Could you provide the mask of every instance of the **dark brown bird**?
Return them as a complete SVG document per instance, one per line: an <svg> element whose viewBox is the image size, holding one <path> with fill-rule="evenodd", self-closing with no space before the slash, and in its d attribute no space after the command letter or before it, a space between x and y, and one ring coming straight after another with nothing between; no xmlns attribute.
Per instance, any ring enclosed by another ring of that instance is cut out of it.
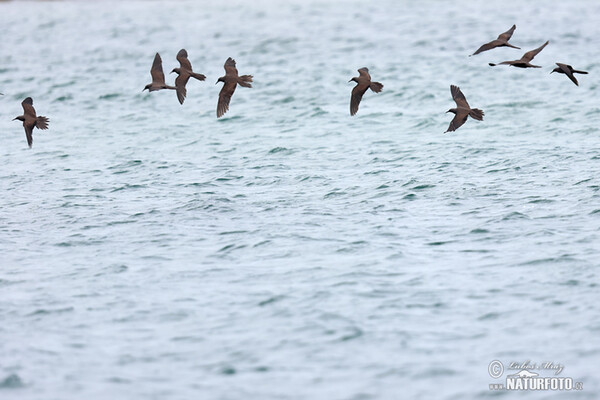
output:
<svg viewBox="0 0 600 400"><path fill-rule="evenodd" d="M540 68L542 67L530 64L530 63L535 56L544 49L545 46L550 42L548 41L541 46L536 49L527 52L523 55L521 59L512 61L505 61L498 64L489 63L490 66L503 65L507 65L522 68Z"/></svg>
<svg viewBox="0 0 600 400"><path fill-rule="evenodd" d="M561 63L557 63L555 64L559 66L558 67L553 69L551 73L555 72L559 73L566 74L572 82L578 86L578 82L574 75L575 73L584 74L589 74L586 71L574 70L571 65L569 65Z"/></svg>
<svg viewBox="0 0 600 400"><path fill-rule="evenodd" d="M162 66L162 61L159 53L156 53L151 70L150 71L152 78L152 83L145 86L143 91L147 89L151 92L163 89L169 89L176 90L176 88L172 86L166 85L165 78Z"/></svg>
<svg viewBox="0 0 600 400"><path fill-rule="evenodd" d="M476 52L471 55L475 55L485 51L490 50L497 47L509 47L517 49L521 49L507 42L511 37L513 33L516 28L516 25L513 25L509 30L499 35L498 38L492 41L481 46Z"/></svg>
<svg viewBox="0 0 600 400"><path fill-rule="evenodd" d="M219 94L219 98L217 108L217 118L218 118L225 114L229 109L229 104L232 96L238 84L244 87L252 87L251 83L253 76L251 75L246 75L238 76L238 72L236 68L236 62L230 56L223 65L226 72L225 75L219 78L216 83L221 82L225 82Z"/></svg>
<svg viewBox="0 0 600 400"><path fill-rule="evenodd" d="M193 72L191 64L188 58L187 50L181 49L178 53L176 57L180 64L180 68L174 68L171 73L176 72L178 76L175 81L176 90L178 99L181 105L183 103L187 93L186 89L186 85L191 76L192 77L200 81L204 81L207 76Z"/></svg>
<svg viewBox="0 0 600 400"><path fill-rule="evenodd" d="M23 121L23 124L25 131L28 145L31 149L33 140L32 134L34 126L39 129L44 130L48 129L49 118L43 116L36 116L36 112L33 106L33 101L31 97L28 97L21 103L24 110L24 114L16 117L12 120L18 120Z"/></svg>
<svg viewBox="0 0 600 400"><path fill-rule="evenodd" d="M353 88L351 97L350 108L350 112L351 116L355 115L358 110L360 102L365 92L370 88L373 92L378 93L382 91L383 85L378 82L372 82L371 79L368 68L365 67L358 69L359 75L358 77L353 77L349 82L355 81L358 84Z"/></svg>
<svg viewBox="0 0 600 400"><path fill-rule="evenodd" d="M445 133L450 131L454 131L464 124L469 116L477 120L482 121L483 119L484 113L482 110L474 108L475 109L471 109L464 95L458 87L454 85L450 86L452 96L457 105L457 108L451 108L446 112L451 112L455 114L455 116L449 125L448 129Z"/></svg>

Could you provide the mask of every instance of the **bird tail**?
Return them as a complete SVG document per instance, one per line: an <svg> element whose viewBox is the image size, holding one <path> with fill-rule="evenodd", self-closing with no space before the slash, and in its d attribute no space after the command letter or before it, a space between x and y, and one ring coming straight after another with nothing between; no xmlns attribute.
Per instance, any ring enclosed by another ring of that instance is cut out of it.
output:
<svg viewBox="0 0 600 400"><path fill-rule="evenodd" d="M39 129L44 130L48 129L48 126L49 120L47 117L43 116L38 116L36 120L36 127Z"/></svg>
<svg viewBox="0 0 600 400"><path fill-rule="evenodd" d="M382 84L378 82L371 82L369 87L373 92L377 93L381 92L383 88L383 84Z"/></svg>
<svg viewBox="0 0 600 400"><path fill-rule="evenodd" d="M588 74L588 72L584 71L576 70L571 71L574 73L584 74Z"/></svg>
<svg viewBox="0 0 600 400"><path fill-rule="evenodd" d="M194 78L200 81L204 81L206 78L206 76L205 75L192 72L191 75Z"/></svg>
<svg viewBox="0 0 600 400"><path fill-rule="evenodd" d="M474 108L476 109L470 109L469 116L470 116L474 119L481 121L483 120L484 113L482 110Z"/></svg>
<svg viewBox="0 0 600 400"><path fill-rule="evenodd" d="M237 83L242 86L251 88L253 86L249 83L252 82L253 82L253 76L251 75L241 75L243 76L239 76L238 79Z"/></svg>

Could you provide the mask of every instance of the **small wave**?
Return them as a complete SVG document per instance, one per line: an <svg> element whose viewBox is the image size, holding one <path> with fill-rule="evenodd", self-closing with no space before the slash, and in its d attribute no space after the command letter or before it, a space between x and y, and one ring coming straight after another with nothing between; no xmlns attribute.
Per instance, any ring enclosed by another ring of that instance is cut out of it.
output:
<svg viewBox="0 0 600 400"><path fill-rule="evenodd" d="M502 220L504 221L516 219L528 219L530 218L526 215L522 213L518 212L511 212L503 217Z"/></svg>
<svg viewBox="0 0 600 400"><path fill-rule="evenodd" d="M268 152L268 154L274 154L284 152L282 153L291 154L293 153L293 151L287 148L283 147L275 147Z"/></svg>
<svg viewBox="0 0 600 400"><path fill-rule="evenodd" d="M110 192L116 192L125 190L136 189L140 189L147 188L147 185L139 184L126 184L126 185L119 187L115 188Z"/></svg>
<svg viewBox="0 0 600 400"><path fill-rule="evenodd" d="M484 314L477 318L477 319L481 321L488 320L492 320L497 319L500 317L500 313L490 312L485 314Z"/></svg>
<svg viewBox="0 0 600 400"><path fill-rule="evenodd" d="M24 385L21 379L17 374L13 373L4 378L0 383L0 389L14 389L24 387Z"/></svg>
<svg viewBox="0 0 600 400"><path fill-rule="evenodd" d="M556 201L549 199L537 199L529 201L530 204L542 204L549 203L553 203Z"/></svg>
<svg viewBox="0 0 600 400"><path fill-rule="evenodd" d="M431 188L433 188L437 185L429 184L421 184L423 185L418 185L412 188L414 190L423 190Z"/></svg>
<svg viewBox="0 0 600 400"><path fill-rule="evenodd" d="M56 102L62 102L70 100L71 100L74 98L70 95L64 95L59 97L54 100Z"/></svg>
<svg viewBox="0 0 600 400"><path fill-rule="evenodd" d="M242 116L236 115L235 116L227 117L222 117L218 119L217 118L217 123L224 123L226 122L238 120L243 118Z"/></svg>
<svg viewBox="0 0 600 400"><path fill-rule="evenodd" d="M108 100L117 98L121 96L121 94L119 93L112 93L108 94L102 95L97 98L100 100Z"/></svg>
<svg viewBox="0 0 600 400"><path fill-rule="evenodd" d="M282 99L278 100L277 100L272 103L276 104L283 104L290 103L296 100L295 99L293 96L288 96Z"/></svg>
<svg viewBox="0 0 600 400"><path fill-rule="evenodd" d="M57 314L74 311L74 307L67 307L65 308L56 309L52 310L44 309L39 309L27 315L30 316L37 316L42 315Z"/></svg>

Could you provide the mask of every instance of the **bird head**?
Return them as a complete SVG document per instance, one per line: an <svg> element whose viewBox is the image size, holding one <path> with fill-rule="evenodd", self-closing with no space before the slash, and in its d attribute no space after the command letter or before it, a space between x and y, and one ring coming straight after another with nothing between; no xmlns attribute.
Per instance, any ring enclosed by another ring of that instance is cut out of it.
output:
<svg viewBox="0 0 600 400"><path fill-rule="evenodd" d="M151 84L147 84L149 85L146 85L142 91L149 90L150 90Z"/></svg>
<svg viewBox="0 0 600 400"><path fill-rule="evenodd" d="M358 83L358 81L356 77L353 77L352 79L347 82L352 82L353 81Z"/></svg>
<svg viewBox="0 0 600 400"><path fill-rule="evenodd" d="M171 74L174 73L180 74L180 68L175 68L170 72Z"/></svg>
<svg viewBox="0 0 600 400"><path fill-rule="evenodd" d="M457 110L456 108L452 108L447 111L445 112L448 113L450 112L456 114Z"/></svg>
<svg viewBox="0 0 600 400"><path fill-rule="evenodd" d="M12 121L16 120L25 121L25 119L23 115L15 117Z"/></svg>
<svg viewBox="0 0 600 400"><path fill-rule="evenodd" d="M220 82L225 82L224 77L220 77L215 84L215 85Z"/></svg>

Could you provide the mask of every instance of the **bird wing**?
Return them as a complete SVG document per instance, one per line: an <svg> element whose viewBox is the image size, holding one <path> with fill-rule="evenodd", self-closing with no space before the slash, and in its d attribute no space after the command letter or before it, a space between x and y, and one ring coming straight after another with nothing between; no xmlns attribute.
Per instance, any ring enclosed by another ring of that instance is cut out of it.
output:
<svg viewBox="0 0 600 400"><path fill-rule="evenodd" d="M231 98L235 90L237 85L237 81L232 81L227 83L226 81L219 94L219 98L217 108L217 119L223 115L228 111Z"/></svg>
<svg viewBox="0 0 600 400"><path fill-rule="evenodd" d="M516 28L516 25L513 25L509 30L499 35L498 38L499 40L508 41L512 36Z"/></svg>
<svg viewBox="0 0 600 400"><path fill-rule="evenodd" d="M237 69L236 68L236 64L235 60L230 57L225 61L224 68L226 72L226 74L233 74L237 75L238 73Z"/></svg>
<svg viewBox="0 0 600 400"><path fill-rule="evenodd" d="M188 70L181 69L180 72L175 81L175 85L178 99L182 105L187 95L186 85L191 75L186 71Z"/></svg>
<svg viewBox="0 0 600 400"><path fill-rule="evenodd" d="M541 46L536 49L526 52L521 59L521 61L528 62L530 62L537 54L543 50L545 46L550 42L548 41Z"/></svg>
<svg viewBox="0 0 600 400"><path fill-rule="evenodd" d="M359 84L353 88L351 97L350 108L350 112L351 116L355 115L358 111L360 102L364 94L369 87L369 85Z"/></svg>
<svg viewBox="0 0 600 400"><path fill-rule="evenodd" d="M35 123L36 122L30 123L24 122L23 124L25 131L28 145L31 149L33 141L33 137L32 134Z"/></svg>
<svg viewBox="0 0 600 400"><path fill-rule="evenodd" d="M21 103L24 110L24 115L27 116L31 116L36 119L36 112L33 106L33 101L31 97L26 97L28 98L24 99L22 103Z"/></svg>
<svg viewBox="0 0 600 400"><path fill-rule="evenodd" d="M369 79L367 80L371 80L371 79L368 68L366 67L365 67L358 69L358 70L360 77L363 77Z"/></svg>
<svg viewBox="0 0 600 400"><path fill-rule="evenodd" d="M469 109L470 107L464 95L458 87L454 85L451 85L451 93L454 100L459 108L465 108Z"/></svg>
<svg viewBox="0 0 600 400"><path fill-rule="evenodd" d="M574 75L573 74L573 68L569 65L568 65L561 63L556 63L563 72L568 76L570 80L578 86L578 82Z"/></svg>
<svg viewBox="0 0 600 400"><path fill-rule="evenodd" d="M462 112L457 112L452 121L451 121L447 131L445 132L454 131L457 129L465 123L468 117L468 112L466 112L460 111Z"/></svg>
<svg viewBox="0 0 600 400"><path fill-rule="evenodd" d="M180 64L181 69L186 69L190 71L192 71L192 67L190 61L189 61L187 52L185 49L181 49L178 53L176 57Z"/></svg>
<svg viewBox="0 0 600 400"><path fill-rule="evenodd" d="M150 73L151 73L153 84L164 85L165 83L165 77L163 71L162 65L162 61L160 56L159 53L156 53Z"/></svg>
<svg viewBox="0 0 600 400"><path fill-rule="evenodd" d="M503 43L500 39L497 39L483 45L475 52L471 55L475 55L485 51L490 50L499 46Z"/></svg>

